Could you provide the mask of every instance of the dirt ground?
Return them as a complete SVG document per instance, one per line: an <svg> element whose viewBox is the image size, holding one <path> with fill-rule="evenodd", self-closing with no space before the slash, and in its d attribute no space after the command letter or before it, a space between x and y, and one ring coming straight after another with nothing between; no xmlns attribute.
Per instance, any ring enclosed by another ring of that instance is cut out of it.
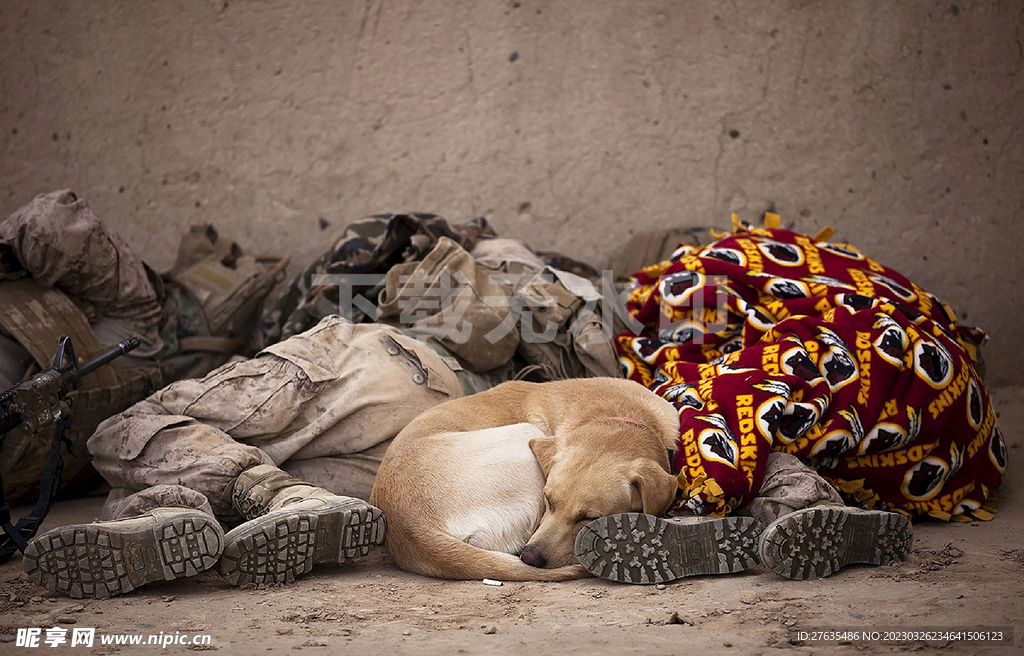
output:
<svg viewBox="0 0 1024 656"><path fill-rule="evenodd" d="M1019 536L1024 517L1024 468L1020 458L1024 421L1024 386L992 390L1011 457L993 522L963 524L917 523L910 560L898 566L846 568L830 578L800 582L785 580L760 567L738 575L684 579L663 587L623 585L592 579L563 583L508 583L496 588L477 581L448 583L399 572L382 549L350 567L320 567L293 585L239 590L231 587L214 574L149 586L124 596L106 600L75 600L51 594L27 581L18 558L0 567L0 654L31 653L12 641L17 628L79 627L95 627L99 634L208 633L211 646L168 646L167 654L210 649L229 654L287 653L305 649L315 653L456 654L676 654L684 652L755 654L933 651L986 654L1024 653L1024 547ZM796 630L839 627L860 631L893 628L1013 627L1017 634L1014 646L942 643L885 644L859 641L844 645L798 642ZM100 511L101 497L58 503L45 527L90 520ZM100 646L98 637L93 649L63 646L55 650L98 654L144 652L153 647Z"/></svg>

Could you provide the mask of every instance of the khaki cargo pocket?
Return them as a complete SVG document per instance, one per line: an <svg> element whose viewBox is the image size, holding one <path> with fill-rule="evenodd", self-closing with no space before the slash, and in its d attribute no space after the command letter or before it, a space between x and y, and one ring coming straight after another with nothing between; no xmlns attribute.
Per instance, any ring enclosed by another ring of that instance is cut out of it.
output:
<svg viewBox="0 0 1024 656"><path fill-rule="evenodd" d="M192 419L179 415L154 415L132 413L138 406L101 423L87 444L89 452L99 458L114 459L124 461L131 461L138 457L146 446L155 435L164 429L188 424Z"/></svg>
<svg viewBox="0 0 1024 656"><path fill-rule="evenodd" d="M315 382L303 361L296 362L276 355L268 354L252 359L227 365L201 381L196 381L202 388L186 390L194 395L194 399L186 402L181 413L221 430L238 439L278 433L286 429L301 412L305 404L314 397L332 378L325 377L321 368L314 369Z"/></svg>
<svg viewBox="0 0 1024 656"><path fill-rule="evenodd" d="M461 395L453 393L457 390L461 393L461 388L454 373L443 362L440 356L433 352L429 347L410 337L397 333L381 336L381 341L388 355L399 358L408 370L413 382L450 397Z"/></svg>

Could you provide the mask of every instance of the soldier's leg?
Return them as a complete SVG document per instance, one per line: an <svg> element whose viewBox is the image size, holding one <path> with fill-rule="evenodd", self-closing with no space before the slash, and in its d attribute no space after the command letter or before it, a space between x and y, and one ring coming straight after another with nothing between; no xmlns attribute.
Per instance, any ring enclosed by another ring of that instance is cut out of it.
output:
<svg viewBox="0 0 1024 656"><path fill-rule="evenodd" d="M751 517L731 516L716 518L697 516L661 517L640 513L621 513L593 520L580 530L575 541L574 551L580 563L595 576L619 582L639 584L661 583L689 576L735 573L758 565L758 537L763 525Z"/></svg>
<svg viewBox="0 0 1024 656"><path fill-rule="evenodd" d="M262 465L242 471L230 488L236 510L249 520L232 529L225 537L225 546L217 571L232 585L251 583L288 583L322 563L347 564L368 553L370 546L383 544L386 525L382 512L362 499L337 495L293 477L272 465Z"/></svg>
<svg viewBox="0 0 1024 656"><path fill-rule="evenodd" d="M179 381L102 424L88 443L97 468L114 487L136 492L164 484L178 484L203 495L218 518L226 522L257 519L275 504L244 504L245 513L232 504L231 492L249 487L234 485L242 473L256 468L245 480L256 479L303 491L284 497L315 500L291 509L283 530L279 517L237 528L226 543L233 553L252 544L262 545L258 552L236 553L234 570L253 560L272 564L291 543L315 536L311 522L341 528L364 527L349 531L332 558L343 562L383 540L383 521L368 503L352 504L316 487L288 478L273 465L287 460L353 455L375 469L373 461L362 457L394 436L406 423L423 410L462 393L454 367L422 344L379 326L358 326L331 316L311 330L269 348L257 359L225 365L202 379ZM282 569L268 566L251 575L266 581L289 580L327 557L318 549L311 558ZM245 577L229 568L225 575L240 582Z"/></svg>
<svg viewBox="0 0 1024 656"><path fill-rule="evenodd" d="M103 422L88 443L95 467L114 488L104 507L104 517L123 517L123 512L119 507L125 495L130 495L137 501L150 498L150 489L159 486L178 486L199 495L218 519L229 524L240 520L224 491L241 472L250 467L272 462L259 448L238 443L222 431L187 416L168 414L152 397Z"/></svg>
<svg viewBox="0 0 1024 656"><path fill-rule="evenodd" d="M55 528L31 540L22 563L30 580L53 592L60 592L76 598L87 597L103 598L125 593L150 582L188 577L212 567L220 557L224 543L224 533L204 496L181 486L159 485L131 494L115 493L117 498L110 508L115 513L106 520Z"/></svg>
<svg viewBox="0 0 1024 656"><path fill-rule="evenodd" d="M298 479L309 482L337 494L365 499L369 498L383 456L392 440L388 439L378 444L359 452L341 455L289 460L282 465L281 469Z"/></svg>
<svg viewBox="0 0 1024 656"><path fill-rule="evenodd" d="M33 581L51 590L75 596L103 597L124 593L149 582L184 577L213 566L221 555L225 535L217 519L227 520L238 519L223 491L243 469L270 461L259 449L235 442L226 433L183 414L172 414L160 401L160 392L102 423L88 442L97 469L115 489L104 507L104 516L115 520L61 527L34 539L25 554L24 567Z"/></svg>
<svg viewBox="0 0 1024 656"><path fill-rule="evenodd" d="M909 519L895 513L862 510L845 506L837 491L815 471L790 454L771 453L759 496L735 515L719 518L693 517L660 518L630 512L601 518L587 525L576 538L576 553L582 565L597 576L630 583L653 583L698 574L729 573L752 567L759 561L781 575L795 579L827 576L845 565L856 563L882 564L907 558L913 538Z"/></svg>
<svg viewBox="0 0 1024 656"><path fill-rule="evenodd" d="M297 479L275 468L260 466L241 472L230 490L236 510L250 520L229 532L218 571L231 583L287 582L308 571L316 563L348 563L384 540L385 521L379 510L358 499L334 494L338 492L367 499L382 455L391 439L419 413L465 391L456 373L458 365L423 344L381 325L353 325L337 318L327 318L300 340L292 338L267 350L306 368L308 376L327 379L313 403L300 412L292 425L279 436L259 442L283 468L299 475ZM258 429L243 423L230 430L239 439ZM323 369L311 363L330 363L330 372Z"/></svg>
<svg viewBox="0 0 1024 656"><path fill-rule="evenodd" d="M880 565L907 559L912 545L912 527L908 518L898 513L863 510L846 506L836 490L814 470L790 454L771 453L761 491L744 511L767 525L760 538L759 551L761 559L768 568L785 577L799 580L828 576L848 564Z"/></svg>
<svg viewBox="0 0 1024 656"><path fill-rule="evenodd" d="M282 407L276 398L265 404L263 414L279 415L291 411L293 419L288 426L268 435L263 423L247 419L225 429L237 440L259 446L281 467L287 469L307 460L325 458L366 460L365 454L396 436L409 422L424 411L440 403L463 395L467 390L457 361L394 329L378 324L352 324L339 317L328 317L312 330L268 348L266 352L299 364L307 376L318 381L319 387L314 401L300 408ZM189 410L190 414L203 413L205 399ZM326 481L310 480L337 493Z"/></svg>

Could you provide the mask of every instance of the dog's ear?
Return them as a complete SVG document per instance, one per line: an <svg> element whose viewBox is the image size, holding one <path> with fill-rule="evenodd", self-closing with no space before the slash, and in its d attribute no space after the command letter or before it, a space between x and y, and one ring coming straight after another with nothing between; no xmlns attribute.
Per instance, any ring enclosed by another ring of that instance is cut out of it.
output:
<svg viewBox="0 0 1024 656"><path fill-rule="evenodd" d="M639 490L643 507L643 512L657 516L663 515L674 501L677 488L677 479L666 471L656 462L647 458L634 461L631 482Z"/></svg>
<svg viewBox="0 0 1024 656"><path fill-rule="evenodd" d="M545 436L531 439L528 443L529 447L533 452L539 464L545 479L547 478L549 471L554 462L554 457L557 452L557 448L554 438Z"/></svg>

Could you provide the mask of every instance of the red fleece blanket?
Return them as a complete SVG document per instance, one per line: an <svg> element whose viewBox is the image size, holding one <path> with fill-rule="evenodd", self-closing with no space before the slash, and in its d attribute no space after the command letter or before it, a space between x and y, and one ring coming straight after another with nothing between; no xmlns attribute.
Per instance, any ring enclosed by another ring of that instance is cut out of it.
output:
<svg viewBox="0 0 1024 656"><path fill-rule="evenodd" d="M734 216L735 232L701 248L682 246L670 259L637 271L626 307L644 330L617 336L617 347L625 374L672 402L680 413L681 437L674 463L681 491L673 508L701 514L725 514L752 500L760 488L768 453L772 449L794 454L815 467L850 499L864 506L947 520L990 519L993 508L985 505L1005 470L1007 453L989 397L976 370L976 347L985 337L977 330L957 326L954 311L900 274L848 246L826 242L831 231L814 238L778 228L779 216L768 213L765 228L743 228Z"/></svg>

